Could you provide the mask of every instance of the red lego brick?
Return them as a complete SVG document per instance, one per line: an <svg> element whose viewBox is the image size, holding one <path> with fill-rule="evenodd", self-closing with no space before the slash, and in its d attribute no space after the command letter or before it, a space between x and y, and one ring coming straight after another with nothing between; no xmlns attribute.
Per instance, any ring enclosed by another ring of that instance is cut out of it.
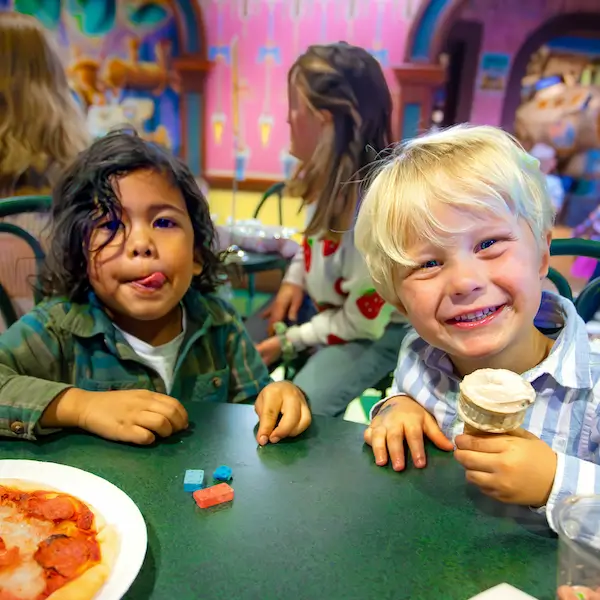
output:
<svg viewBox="0 0 600 600"><path fill-rule="evenodd" d="M232 501L234 497L234 491L232 487L225 483L220 484L193 492L193 497L197 504L201 508L207 508L219 504Z"/></svg>

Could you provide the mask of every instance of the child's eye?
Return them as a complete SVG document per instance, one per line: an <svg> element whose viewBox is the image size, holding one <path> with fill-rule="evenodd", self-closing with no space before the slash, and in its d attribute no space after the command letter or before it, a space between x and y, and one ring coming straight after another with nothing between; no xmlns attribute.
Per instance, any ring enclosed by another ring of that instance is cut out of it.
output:
<svg viewBox="0 0 600 600"><path fill-rule="evenodd" d="M439 261L435 260L429 260L422 264L421 264L419 268L423 269L427 269L436 267L440 265Z"/></svg>
<svg viewBox="0 0 600 600"><path fill-rule="evenodd" d="M98 228L103 229L112 232L116 232L122 226L122 222L118 220L113 220L111 221L107 221L103 223Z"/></svg>
<svg viewBox="0 0 600 600"><path fill-rule="evenodd" d="M493 245L498 241L495 239L488 239L490 240L485 240L478 244L476 248L476 250L484 250L491 247Z"/></svg>
<svg viewBox="0 0 600 600"><path fill-rule="evenodd" d="M159 218L154 221L154 226L160 228L171 228L176 226L176 224L173 220L166 218Z"/></svg>

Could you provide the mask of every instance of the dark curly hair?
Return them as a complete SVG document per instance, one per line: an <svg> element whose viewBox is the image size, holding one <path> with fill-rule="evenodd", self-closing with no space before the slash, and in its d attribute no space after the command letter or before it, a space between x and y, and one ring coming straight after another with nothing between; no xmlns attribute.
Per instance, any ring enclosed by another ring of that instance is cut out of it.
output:
<svg viewBox="0 0 600 600"><path fill-rule="evenodd" d="M50 247L40 277L41 291L45 297L66 296L72 301L84 302L91 287L88 276L89 245L92 232L107 216L112 220L120 220L122 208L118 196L118 179L141 170L153 170L165 176L182 194L193 226L195 251L203 267L201 274L193 279L191 286L203 293L214 292L218 284L221 263L214 250L216 235L207 202L188 167L180 160L157 145L145 141L131 130L117 130L99 139L79 155L63 173L53 191ZM116 232L99 249L112 241Z"/></svg>

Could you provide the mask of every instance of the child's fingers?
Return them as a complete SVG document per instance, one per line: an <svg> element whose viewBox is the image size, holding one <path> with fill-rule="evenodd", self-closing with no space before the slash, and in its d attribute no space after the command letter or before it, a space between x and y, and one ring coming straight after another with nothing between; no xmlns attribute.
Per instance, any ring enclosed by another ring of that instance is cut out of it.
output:
<svg viewBox="0 0 600 600"><path fill-rule="evenodd" d="M174 432L187 428L188 424L188 416L187 412L180 402L173 398L162 394L153 394L153 398L152 403L148 405L147 410L163 415L169 420L173 427Z"/></svg>
<svg viewBox="0 0 600 600"><path fill-rule="evenodd" d="M284 405L281 420L269 437L269 441L272 443L277 443L282 439L288 437L295 428L299 422L301 417L301 406L300 402L289 402Z"/></svg>
<svg viewBox="0 0 600 600"><path fill-rule="evenodd" d="M424 425L423 429L428 438L439 448L443 450L450 451L454 449L454 445L443 433L438 426L433 417L425 419Z"/></svg>
<svg viewBox="0 0 600 600"><path fill-rule="evenodd" d="M376 464L380 466L386 465L388 461L387 444L386 438L387 436L387 431L385 427L376 427L372 429L371 440L371 444Z"/></svg>
<svg viewBox="0 0 600 600"><path fill-rule="evenodd" d="M134 443L140 445L149 445L155 441L155 435L149 430L137 425L135 425L128 428L126 435L121 439L121 441Z"/></svg>
<svg viewBox="0 0 600 600"><path fill-rule="evenodd" d="M303 402L301 405L300 419L296 426L293 428L288 437L295 437L299 435L307 429L310 425L312 421L312 416L310 411L307 405Z"/></svg>
<svg viewBox="0 0 600 600"><path fill-rule="evenodd" d="M410 450L413 462L418 469L426 466L426 461L423 436L423 430L420 424L405 427L405 434L407 443Z"/></svg>
<svg viewBox="0 0 600 600"><path fill-rule="evenodd" d="M303 299L303 295L298 295L297 297L293 297L290 303L287 316L291 322L296 322L299 310L302 305Z"/></svg>
<svg viewBox="0 0 600 600"><path fill-rule="evenodd" d="M403 471L406 463L404 445L404 433L402 428L388 432L387 437L387 446L394 471Z"/></svg>
<svg viewBox="0 0 600 600"><path fill-rule="evenodd" d="M135 424L157 434L161 437L165 438L173 434L174 430L173 425L167 417L159 413L148 411L140 411L135 417Z"/></svg>
<svg viewBox="0 0 600 600"><path fill-rule="evenodd" d="M275 427L279 414L279 410L274 408L273 406L265 405L260 409L259 420L259 426L257 434L257 440L260 445L266 445Z"/></svg>

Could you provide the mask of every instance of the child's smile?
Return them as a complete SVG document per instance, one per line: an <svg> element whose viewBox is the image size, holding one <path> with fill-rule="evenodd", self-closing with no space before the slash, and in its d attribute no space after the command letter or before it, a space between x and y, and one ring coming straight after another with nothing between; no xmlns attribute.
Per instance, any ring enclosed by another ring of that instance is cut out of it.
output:
<svg viewBox="0 0 600 600"><path fill-rule="evenodd" d="M502 305L490 306L479 308L469 312L457 314L457 315L447 320L448 323L462 329L471 329L489 324L491 322L497 317L501 315L502 311L507 307L503 303Z"/></svg>
<svg viewBox="0 0 600 600"><path fill-rule="evenodd" d="M460 233L446 234L443 249L420 239L411 250L411 254L420 266L404 274L397 287L402 306L417 332L430 344L447 352L456 367L468 371L482 364L499 367L514 363L518 373L528 364L527 356L533 353L539 333L532 324L538 310L541 296L541 282L548 269L548 249L545 241L536 240L527 223L508 214L474 213L439 206L435 219L446 229Z"/></svg>

